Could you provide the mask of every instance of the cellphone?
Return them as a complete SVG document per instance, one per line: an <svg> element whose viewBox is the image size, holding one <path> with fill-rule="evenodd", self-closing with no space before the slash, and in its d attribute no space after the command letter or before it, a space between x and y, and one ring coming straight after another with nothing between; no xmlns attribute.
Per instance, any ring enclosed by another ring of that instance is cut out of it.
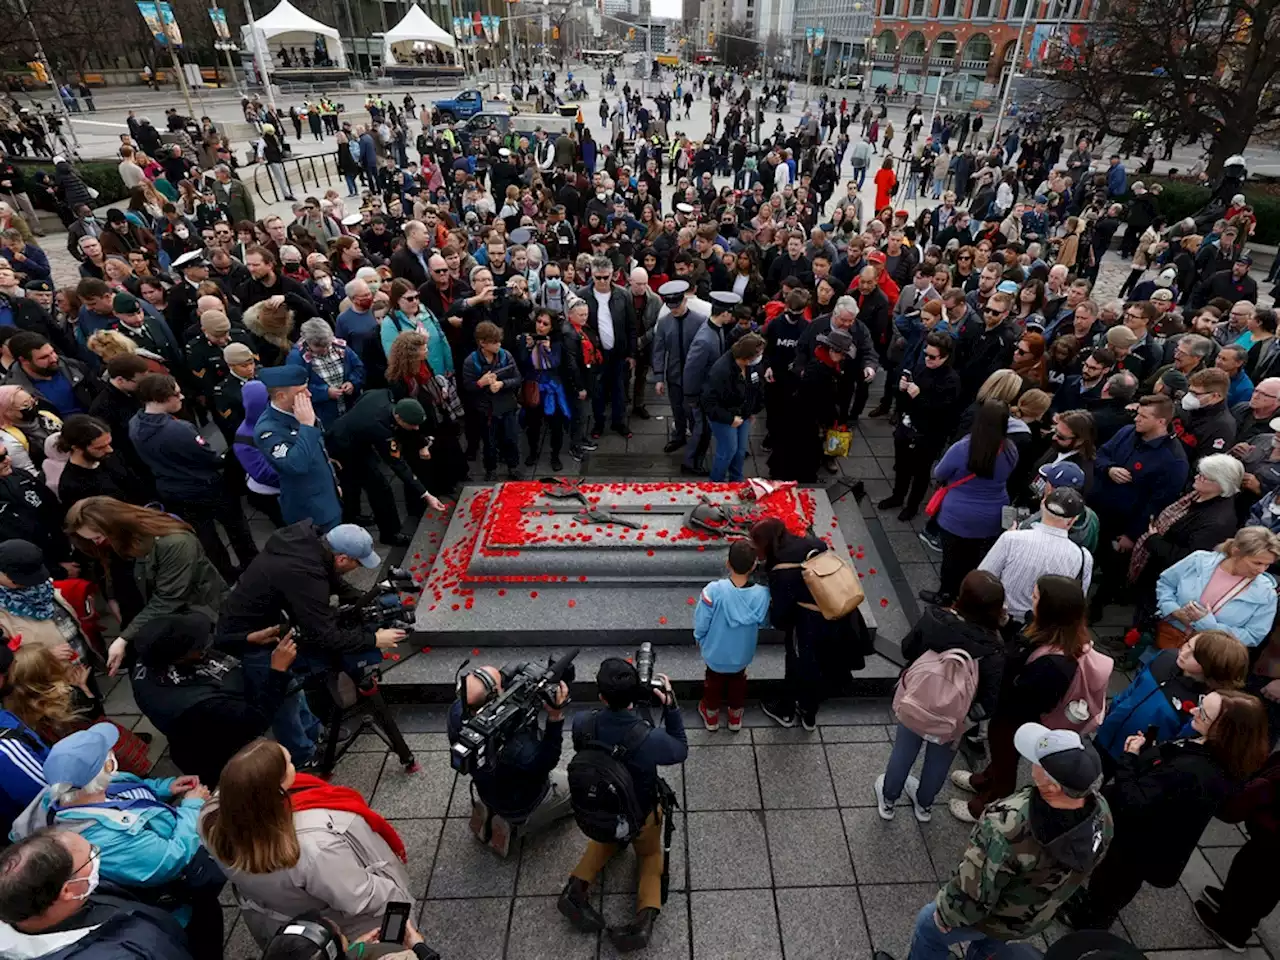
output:
<svg viewBox="0 0 1280 960"><path fill-rule="evenodd" d="M901 378L909 382L913 381L913 376L911 371L907 370L903 370L901 374Z"/></svg>
<svg viewBox="0 0 1280 960"><path fill-rule="evenodd" d="M379 934L379 941L383 943L392 943L403 944L411 907L411 903L391 901L387 905Z"/></svg>
<svg viewBox="0 0 1280 960"><path fill-rule="evenodd" d="M1159 727L1156 723L1148 726L1144 734L1145 744L1149 746L1156 742L1159 730Z"/></svg>

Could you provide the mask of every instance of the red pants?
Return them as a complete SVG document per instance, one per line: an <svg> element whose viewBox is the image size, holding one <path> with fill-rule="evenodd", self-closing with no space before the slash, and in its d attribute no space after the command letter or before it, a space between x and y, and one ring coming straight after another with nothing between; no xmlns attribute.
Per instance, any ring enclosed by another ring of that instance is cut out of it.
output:
<svg viewBox="0 0 1280 960"><path fill-rule="evenodd" d="M708 667L705 672L703 701L708 712L719 710L723 702L732 710L740 710L744 708L747 690L747 678L745 669L733 674L718 673Z"/></svg>
<svg viewBox="0 0 1280 960"><path fill-rule="evenodd" d="M968 809L973 816L980 817L986 804L1005 798L1015 791L1019 756L1014 746L1014 733L1021 724L995 717L988 726L988 747L990 759L986 768L973 774L971 783L977 793L968 800Z"/></svg>

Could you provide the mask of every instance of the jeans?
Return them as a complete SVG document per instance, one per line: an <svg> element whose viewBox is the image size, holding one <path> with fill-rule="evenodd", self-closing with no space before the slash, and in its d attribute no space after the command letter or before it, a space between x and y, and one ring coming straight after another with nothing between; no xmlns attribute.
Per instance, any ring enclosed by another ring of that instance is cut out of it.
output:
<svg viewBox="0 0 1280 960"><path fill-rule="evenodd" d="M343 175L349 192L349 196L353 197L357 195L359 191L358 191L356 179L353 175Z"/></svg>
<svg viewBox="0 0 1280 960"><path fill-rule="evenodd" d="M939 929L935 920L936 904L931 901L918 912L909 954L907 960L947 960L950 954L949 948L951 944L968 943L965 953L966 960L983 960L998 957L1002 960L1033 960L1041 954L1028 944L1009 943L990 937L972 928L956 928L944 933Z"/></svg>
<svg viewBox="0 0 1280 960"><path fill-rule="evenodd" d="M270 176L280 194L281 199L294 199L291 186L289 185L285 169L282 163L270 162L268 166Z"/></svg>
<svg viewBox="0 0 1280 960"><path fill-rule="evenodd" d="M288 750L295 765L309 760L314 753L321 730L321 724L318 718L311 712L304 691L298 690L286 698L281 704L272 720L272 731L276 739ZM265 688L270 670L271 649L253 649L246 652L241 659L246 686L256 690Z"/></svg>
<svg viewBox="0 0 1280 960"><path fill-rule="evenodd" d="M893 749L884 774L883 796L890 802L896 801L901 795L906 778L923 743L925 754L917 794L917 800L921 807L930 808L945 781L956 752L952 745L929 742L919 735L899 723L896 730Z"/></svg>
<svg viewBox="0 0 1280 960"><path fill-rule="evenodd" d="M487 473L496 470L499 454L509 469L516 470L519 460L517 413L513 411L502 415L491 415L486 418L483 442L483 464Z"/></svg>
<svg viewBox="0 0 1280 960"><path fill-rule="evenodd" d="M865 181L867 168L865 165L861 166L855 166L852 169L852 177L856 182L859 190L861 190Z"/></svg>
<svg viewBox="0 0 1280 960"><path fill-rule="evenodd" d="M750 419L746 419L739 426L711 421L710 426L715 442L713 461L710 473L710 481L717 482L727 480L734 481L743 479L743 468L745 456L749 447Z"/></svg>

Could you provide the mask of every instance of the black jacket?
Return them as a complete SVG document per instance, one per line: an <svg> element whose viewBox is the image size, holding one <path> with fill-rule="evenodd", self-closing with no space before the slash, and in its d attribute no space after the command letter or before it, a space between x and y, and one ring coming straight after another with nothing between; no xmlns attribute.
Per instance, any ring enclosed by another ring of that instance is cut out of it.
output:
<svg viewBox="0 0 1280 960"><path fill-rule="evenodd" d="M167 960L191 960L187 937L181 926L168 911L134 899L124 889L103 881L79 912L62 923L43 932L89 930L85 934L62 948L42 955L41 960L136 960L141 957L163 957Z"/></svg>
<svg viewBox="0 0 1280 960"><path fill-rule="evenodd" d="M1051 653L1027 662L1034 649L1023 635L1014 642L1006 645L1006 659L995 716L1007 719L1015 725L1027 722L1039 722L1042 716L1056 707L1066 694L1078 668L1076 661L1062 654Z"/></svg>
<svg viewBox="0 0 1280 960"><path fill-rule="evenodd" d="M140 411L131 421L129 429L130 440L148 465L155 479L157 491L171 511L182 501L210 501L218 498L222 492L223 459L204 439L189 422L178 419L168 414L149 414Z"/></svg>
<svg viewBox="0 0 1280 960"><path fill-rule="evenodd" d="M522 730L507 740L492 767L477 769L473 781L477 794L485 804L504 817L521 819L539 805L549 788L549 774L559 764L563 738L563 720L548 720L542 733L535 727ZM462 700L455 700L450 709L447 720L447 733L451 744L456 742L463 724Z"/></svg>
<svg viewBox="0 0 1280 960"><path fill-rule="evenodd" d="M127 464L118 451L102 459L96 469L86 469L69 462L64 467L58 486L58 498L66 509L80 500L92 496L110 496L123 502L143 505L156 497L149 473L145 478L138 476L130 471Z"/></svg>
<svg viewBox="0 0 1280 960"><path fill-rule="evenodd" d="M978 719L989 716L995 711L1000 689L1005 660L1005 647L999 635L962 619L947 608L928 606L900 645L908 666L928 650L939 653L958 648L977 660L979 671L978 684L969 716Z"/></svg>
<svg viewBox="0 0 1280 960"><path fill-rule="evenodd" d="M862 378L864 367L879 368L879 362L873 347L871 334L867 327L859 321L855 321L849 329L853 342L853 353L843 365L842 375ZM794 369L801 373L813 359L818 337L831 331L831 318L829 314L817 318L809 323L799 337L796 347L796 357Z"/></svg>
<svg viewBox="0 0 1280 960"><path fill-rule="evenodd" d="M111 429L113 447L127 463L131 471L151 482L150 470L137 451L129 437L129 423L142 408L132 393L127 393L108 383L93 401L89 409L90 414L105 421Z"/></svg>
<svg viewBox="0 0 1280 960"><path fill-rule="evenodd" d="M738 365L730 352L726 352L712 366L703 385L700 406L710 421L728 424L736 417L740 417L745 421L763 409L761 365L750 367L744 372Z"/></svg>
<svg viewBox="0 0 1280 960"><path fill-rule="evenodd" d="M1220 543L1234 535L1239 525L1234 502L1231 497L1216 497L1210 500L1192 504L1185 514L1163 534L1149 537L1146 545L1150 555L1145 570L1157 574L1197 550L1211 551Z"/></svg>
<svg viewBox="0 0 1280 960"><path fill-rule="evenodd" d="M1235 442L1236 424L1228 406L1225 402L1188 412L1180 404L1176 409L1176 414L1169 431L1180 440L1186 453L1189 463L1193 469L1200 459L1207 455L1228 452Z"/></svg>
<svg viewBox="0 0 1280 960"><path fill-rule="evenodd" d="M416 287L426 283L429 275L415 254L405 245L391 255L389 265L395 278L405 278ZM429 252L424 251L424 259L429 256Z"/></svg>
<svg viewBox="0 0 1280 960"><path fill-rule="evenodd" d="M277 295L281 295L289 309L293 311L295 328L304 321L320 315L314 302L304 286L297 281L284 276L277 271L274 284L269 286L261 281L251 277L238 286L235 294L242 309L246 310L251 306Z"/></svg>
<svg viewBox="0 0 1280 960"><path fill-rule="evenodd" d="M47 568L57 572L57 564L70 558L70 547L62 528L63 512L57 500L41 479L35 478L23 471L14 469L10 475L0 479L0 542L12 539L25 539L41 548Z"/></svg>
<svg viewBox="0 0 1280 960"><path fill-rule="evenodd" d="M1143 879L1157 887L1175 886L1207 825L1234 784L1206 745L1190 740L1172 740L1145 747L1136 755L1125 753L1118 759L1114 779L1101 790L1111 807L1115 821L1115 835L1109 856L1122 857L1140 868Z"/></svg>
<svg viewBox="0 0 1280 960"><path fill-rule="evenodd" d="M858 321L870 331L872 341L878 353L883 353L888 347L893 331L893 325L891 319L891 306L884 292L878 287L869 293L864 293L855 288L851 294L859 306Z"/></svg>
<svg viewBox="0 0 1280 960"><path fill-rule="evenodd" d="M613 323L614 339L614 351L621 350L622 357L635 357L637 350L637 328L633 300L628 291L622 287L614 285L611 290L609 304L609 313ZM599 328L599 306L592 284L578 288L577 294L588 304L589 312L586 327L593 332L597 345L603 350Z"/></svg>
<svg viewBox="0 0 1280 960"><path fill-rule="evenodd" d="M168 738L170 755L182 774L199 776L201 782L211 787L217 784L223 767L239 750L268 730L273 718L288 692L290 672L269 670L265 684L252 690L245 682L243 670L238 661L229 655L213 653L195 665L157 670L135 662L130 676L135 700L145 716Z"/></svg>
<svg viewBox="0 0 1280 960"><path fill-rule="evenodd" d="M241 638L249 632L280 624L284 615L293 626L300 652L321 657L368 651L376 646L374 631L361 625L346 626L337 622L329 601L333 594L345 603L360 596L334 569L332 552L323 541L321 532L309 518L277 530L269 537L258 556L249 564L224 602L218 626L221 647L236 655L244 653Z"/></svg>
<svg viewBox="0 0 1280 960"><path fill-rule="evenodd" d="M929 450L940 450L950 435L960 413L961 383L959 375L949 363L937 368L929 368L922 356L913 370L913 380L921 389L915 399L904 393L898 394L901 399L901 408L905 416L910 418L909 429L914 432L915 438Z"/></svg>
<svg viewBox="0 0 1280 960"><path fill-rule="evenodd" d="M1014 348L1019 338L1018 329L1011 318L993 329L988 330L980 318L976 320L971 318L964 323L959 332L954 362L959 373L966 398L974 397L988 376L998 370L1006 368L1011 364Z"/></svg>
<svg viewBox="0 0 1280 960"><path fill-rule="evenodd" d="M368 461L376 457L384 463L417 499L426 491L414 473L410 463L419 461L418 452L426 437L419 432L402 430L395 422L393 408L396 401L389 389L375 389L364 392L354 405L326 429L326 444L333 458L349 466L356 461Z"/></svg>

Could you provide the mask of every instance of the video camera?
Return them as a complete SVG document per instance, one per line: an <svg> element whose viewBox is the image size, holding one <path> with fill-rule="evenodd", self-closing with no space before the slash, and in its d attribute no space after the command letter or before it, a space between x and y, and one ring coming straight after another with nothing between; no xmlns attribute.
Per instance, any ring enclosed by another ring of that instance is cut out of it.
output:
<svg viewBox="0 0 1280 960"><path fill-rule="evenodd" d="M383 580L377 582L358 600L338 607L337 614L339 622L361 624L373 630L385 628L411 628L415 618L415 608L413 604L406 605L401 595L405 593L417 593L413 574L403 567L391 567Z"/></svg>
<svg viewBox="0 0 1280 960"><path fill-rule="evenodd" d="M477 770L493 766L509 738L530 725L536 725L538 714L544 705L554 704L560 682L573 683L575 676L573 661L580 651L577 647L555 660L549 658L546 668L526 662L509 663L500 668L502 691L499 696L483 705L474 715L464 720L457 740L451 747L450 758L452 767L460 773L471 775Z"/></svg>

